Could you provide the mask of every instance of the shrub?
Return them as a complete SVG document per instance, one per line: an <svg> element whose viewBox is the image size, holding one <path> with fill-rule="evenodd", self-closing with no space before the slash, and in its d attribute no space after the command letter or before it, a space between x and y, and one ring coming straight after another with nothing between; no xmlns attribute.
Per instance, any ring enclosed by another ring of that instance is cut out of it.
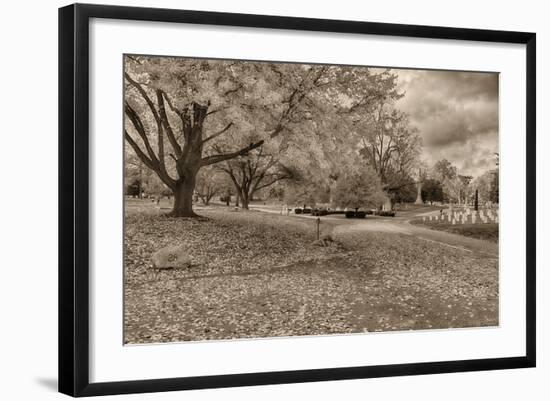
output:
<svg viewBox="0 0 550 401"><path fill-rule="evenodd" d="M381 211L377 214L380 216L389 217L395 217L395 212L393 211Z"/></svg>
<svg viewBox="0 0 550 401"><path fill-rule="evenodd" d="M358 218L365 218L366 214L366 212L364 211L359 211L355 213L355 217Z"/></svg>
<svg viewBox="0 0 550 401"><path fill-rule="evenodd" d="M313 209L312 211L312 215L315 216L325 216L329 214L329 213L330 212L325 209Z"/></svg>
<svg viewBox="0 0 550 401"><path fill-rule="evenodd" d="M295 208L294 210L295 214L302 214L303 212L301 208Z"/></svg>
<svg viewBox="0 0 550 401"><path fill-rule="evenodd" d="M303 211L304 214L310 214L312 211L312 209L308 208L304 208Z"/></svg>
<svg viewBox="0 0 550 401"><path fill-rule="evenodd" d="M345 217L348 218L354 218L355 216L355 212L353 211L346 211L345 213Z"/></svg>

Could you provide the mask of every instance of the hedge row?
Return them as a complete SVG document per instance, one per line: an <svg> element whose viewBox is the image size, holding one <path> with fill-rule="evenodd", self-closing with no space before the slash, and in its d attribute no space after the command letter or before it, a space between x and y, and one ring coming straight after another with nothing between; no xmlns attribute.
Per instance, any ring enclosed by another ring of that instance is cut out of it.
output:
<svg viewBox="0 0 550 401"><path fill-rule="evenodd" d="M345 214L345 218L364 218L368 215L373 215L373 214L385 217L394 217L396 212L390 211L379 211L373 212L373 210L359 211L341 211L322 209L299 208L295 208L294 211L295 214L311 214L314 216L323 216L337 214Z"/></svg>
<svg viewBox="0 0 550 401"><path fill-rule="evenodd" d="M395 212L393 211L380 211L377 213L379 216L390 217L395 217Z"/></svg>
<svg viewBox="0 0 550 401"><path fill-rule="evenodd" d="M345 217L348 218L365 218L367 214L367 212L365 211L346 211L345 213ZM371 213L368 214L372 214L372 211Z"/></svg>

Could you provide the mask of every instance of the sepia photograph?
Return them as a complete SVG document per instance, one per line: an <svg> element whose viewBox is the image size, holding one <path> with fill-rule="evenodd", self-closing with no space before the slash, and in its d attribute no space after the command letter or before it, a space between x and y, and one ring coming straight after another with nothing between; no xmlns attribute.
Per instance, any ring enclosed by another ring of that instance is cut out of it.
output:
<svg viewBox="0 0 550 401"><path fill-rule="evenodd" d="M450 330L499 326L499 72L434 70L389 66L337 65L126 54L123 61L124 211L124 344L139 344L389 332L411 330Z"/></svg>

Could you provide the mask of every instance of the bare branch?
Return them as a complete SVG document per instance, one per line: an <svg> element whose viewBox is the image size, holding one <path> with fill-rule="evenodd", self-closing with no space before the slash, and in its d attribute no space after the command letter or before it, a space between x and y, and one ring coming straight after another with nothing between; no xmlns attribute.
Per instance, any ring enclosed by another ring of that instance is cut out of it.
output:
<svg viewBox="0 0 550 401"><path fill-rule="evenodd" d="M235 88L228 90L224 93L224 96L226 96L230 94L235 93L240 90L243 86L242 83Z"/></svg>
<svg viewBox="0 0 550 401"><path fill-rule="evenodd" d="M154 117L158 124L160 124L160 118L154 104L141 84L134 80L129 74L125 72L125 78L135 87L146 102L148 105Z"/></svg>
<svg viewBox="0 0 550 401"><path fill-rule="evenodd" d="M126 55L127 58L132 61L136 63L141 65L142 63L135 57L130 55Z"/></svg>
<svg viewBox="0 0 550 401"><path fill-rule="evenodd" d="M177 141L172 128L169 122L166 112L164 104L165 97L170 107L174 110L169 99L167 95L164 91L157 90L157 99L159 106L159 112L162 123L167 133L167 136L172 147L177 156L180 157L182 153L181 148Z"/></svg>
<svg viewBox="0 0 550 401"><path fill-rule="evenodd" d="M157 162L153 161L149 158L147 156L129 134L125 128L124 132L125 134L125 138L141 161L149 168L157 174L157 175L169 188L174 189L176 181L167 173L164 167Z"/></svg>
<svg viewBox="0 0 550 401"><path fill-rule="evenodd" d="M218 132L209 136L201 141L204 143L217 137L221 135L231 128L233 126L233 122L230 122L225 128Z"/></svg>
<svg viewBox="0 0 550 401"><path fill-rule="evenodd" d="M263 145L264 141L262 140L256 143L252 143L248 146L237 151L229 153L214 155L208 156L202 159L201 166L211 165L222 161L232 159L236 157L246 155L249 151L259 147Z"/></svg>
<svg viewBox="0 0 550 401"><path fill-rule="evenodd" d="M209 111L206 115L207 116L212 115L221 111L224 110L228 109L230 107L223 107Z"/></svg>
<svg viewBox="0 0 550 401"><path fill-rule="evenodd" d="M139 146L133 139L129 134L125 128L124 132L125 134L125 138L131 146L139 158L146 166L152 170L155 170L155 167L153 161L147 157L147 155L143 152Z"/></svg>
<svg viewBox="0 0 550 401"><path fill-rule="evenodd" d="M130 119L135 128L142 140L145 146L151 160L154 164L158 165L159 161L157 158L155 153L151 146L148 138L146 134L144 126L139 116L136 112L130 105L126 100L125 105L125 113Z"/></svg>

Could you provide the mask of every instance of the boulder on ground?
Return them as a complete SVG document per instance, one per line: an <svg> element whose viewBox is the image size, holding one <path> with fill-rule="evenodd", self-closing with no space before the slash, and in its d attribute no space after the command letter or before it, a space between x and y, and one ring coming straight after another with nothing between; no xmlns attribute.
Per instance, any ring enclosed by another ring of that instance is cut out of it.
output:
<svg viewBox="0 0 550 401"><path fill-rule="evenodd" d="M153 268L158 269L182 269L189 268L192 263L192 258L188 254L185 249L181 246L170 246L161 249L155 252L152 256Z"/></svg>

